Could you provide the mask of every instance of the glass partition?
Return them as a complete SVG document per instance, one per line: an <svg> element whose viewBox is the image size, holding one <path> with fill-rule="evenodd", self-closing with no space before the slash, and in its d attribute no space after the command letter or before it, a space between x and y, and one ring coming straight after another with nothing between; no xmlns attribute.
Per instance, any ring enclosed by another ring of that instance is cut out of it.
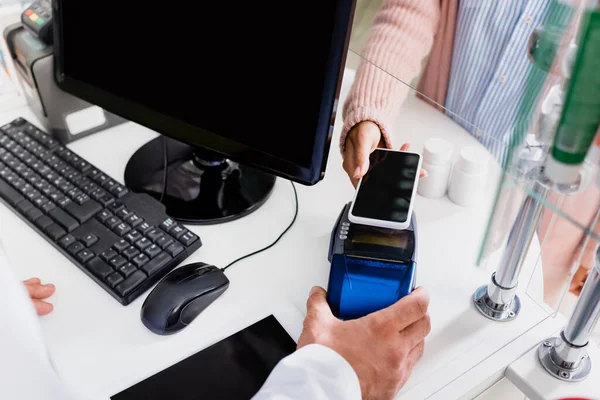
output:
<svg viewBox="0 0 600 400"><path fill-rule="evenodd" d="M556 184L546 179L543 171L563 103L572 67L577 55L579 32L586 10L598 4L594 1L555 0L517 7L515 2L461 1L454 10L434 2L412 2L373 0L358 0L346 67L353 72L352 84L344 103L345 131L361 118L376 120L384 133L394 137L393 144L398 146L405 141L398 124L406 124L405 118L424 128L434 125L430 117L417 121L410 114L421 105L437 112L463 130L465 136L478 142L497 166L497 176L488 183L488 193L492 198L486 213L478 215L485 220L478 239L478 252L473 268L492 273L507 260L511 235L515 235L515 225L524 218L524 202L535 209L528 215L536 222L524 261L515 260L510 262L525 264L518 276L518 287L551 315L561 312L568 317L593 261L593 251L600 238L600 181L596 149L591 150L577 180L568 184ZM452 211L440 207L427 221L447 218ZM409 134L416 151L423 151L423 141ZM435 201L421 196L418 201L424 203ZM461 146L455 146L454 161ZM441 129L438 136L443 137L448 133Z"/></svg>
<svg viewBox="0 0 600 400"><path fill-rule="evenodd" d="M590 267L590 250L600 237L595 230L600 197L597 181L597 156L590 154L578 182L568 185L556 185L542 190L533 174L544 164L561 108L569 72L575 58L579 28L586 9L595 5L595 1L555 0L522 6L512 2L460 1L454 10L434 2L411 2L375 0L358 0L350 45L348 65L357 71L349 109L354 112L362 107L367 117L373 117L387 130L410 96L415 96L457 123L482 145L499 164L502 171L486 230L483 234L477 266L492 268L500 261L512 228L519 217L522 203L531 197L543 204L529 257L538 258L536 264L544 278L535 290L543 293L543 305L553 312L566 311L562 303L576 295L569 287L581 285L581 278ZM527 278L520 276L520 285Z"/></svg>
<svg viewBox="0 0 600 400"><path fill-rule="evenodd" d="M468 0L457 2L452 6L446 2L387 0L358 0L349 50L360 58L353 61L358 73L358 83L364 89L361 93L366 96L374 96L373 100L392 108L402 101L404 92L402 86L408 86L415 90L474 135L492 137L502 142L520 143L523 128L528 125L522 116L531 117L531 107L536 103L551 70L558 68L552 61L578 8L578 1L556 0L524 3ZM506 154L495 154L500 160Z"/></svg>
<svg viewBox="0 0 600 400"><path fill-rule="evenodd" d="M412 150L424 154L424 146L432 139L443 139L452 146L450 159L451 171L458 165L460 154L466 148L477 148L483 156L480 173L484 176L482 196L468 205L453 197L447 189L441 196L417 195L414 209L419 232L417 284L426 287L431 296L430 311L433 331L428 339L424 357L403 389L400 398L426 398L445 385L465 374L476 364L490 357L544 319L552 315L553 310L543 307L543 271L536 269L537 257L529 257L524 268L520 288L531 287L531 291L523 294L523 308L519 317L509 324L492 321L479 313L473 305L473 293L481 286L487 284L499 261L497 256L502 250L502 241L484 262L478 263L480 251L496 201L497 191L502 182L504 171L502 156L509 153L510 141L491 136L481 130L478 135L475 125L382 70L378 69L385 77L387 85L374 84L372 97L360 95L366 81L360 82L361 68L369 63L358 54L348 51L347 61L336 132L343 137L334 137L325 184L338 184L337 174L348 175L338 165L342 164L339 145L343 146L345 136L362 118L352 119L355 110L374 108L372 116L379 110L385 117L387 142L393 149L409 143ZM391 87L402 96L401 100L392 104L383 102ZM352 194L349 176L345 176L339 189ZM419 186L436 177L436 172L430 169L428 176L420 179ZM510 230L508 222L502 229ZM371 115L361 114L366 120ZM521 197L526 195L520 187ZM452 182L452 171L448 180Z"/></svg>

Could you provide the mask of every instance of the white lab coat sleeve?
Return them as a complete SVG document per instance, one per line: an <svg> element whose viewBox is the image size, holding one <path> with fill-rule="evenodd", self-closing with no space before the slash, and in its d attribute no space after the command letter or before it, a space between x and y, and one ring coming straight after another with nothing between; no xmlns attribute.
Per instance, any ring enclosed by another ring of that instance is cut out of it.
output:
<svg viewBox="0 0 600 400"><path fill-rule="evenodd" d="M1 321L0 326L0 399L39 400L78 400L87 398L74 392L61 378L56 371L47 349L33 304L22 282L17 279L0 244L0 317Z"/></svg>
<svg viewBox="0 0 600 400"><path fill-rule="evenodd" d="M273 370L259 391L251 400L303 400L307 399L316 400L361 400L361 391L358 377L349 363L340 355L328 347L316 344L310 344L301 348L280 361Z"/></svg>

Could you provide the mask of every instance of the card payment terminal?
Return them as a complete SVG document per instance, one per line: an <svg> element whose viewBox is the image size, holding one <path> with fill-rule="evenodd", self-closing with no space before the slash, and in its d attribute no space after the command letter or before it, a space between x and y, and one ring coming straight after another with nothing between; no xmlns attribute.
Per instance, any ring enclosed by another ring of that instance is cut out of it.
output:
<svg viewBox="0 0 600 400"><path fill-rule="evenodd" d="M355 319L389 306L414 290L416 283L417 251L417 230L415 213L413 212L409 227L404 230L399 230L355 224L349 221L348 214L351 203L347 203L338 218L331 235L328 258L331 264L327 293L327 300L334 315L342 320Z"/></svg>

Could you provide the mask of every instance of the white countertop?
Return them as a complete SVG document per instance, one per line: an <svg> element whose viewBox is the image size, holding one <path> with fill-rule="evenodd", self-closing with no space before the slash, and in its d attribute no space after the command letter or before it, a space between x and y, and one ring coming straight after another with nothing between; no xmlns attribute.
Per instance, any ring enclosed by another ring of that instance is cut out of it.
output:
<svg viewBox="0 0 600 400"><path fill-rule="evenodd" d="M341 123L341 111L337 121L325 179L313 187L298 186L299 214L296 223L274 248L237 264L227 271L231 287L188 327L175 335L164 337L153 334L144 327L138 316L147 292L127 307L123 307L4 206L0 206L0 237L18 275L24 279L33 276L56 284L56 292L50 300L56 308L40 320L52 356L64 379L77 383L88 391L110 395L164 368L210 344L246 326L278 304L290 303L303 313L308 292L313 285L327 286L329 268L327 254L330 232L343 205L352 199L353 189L343 169L337 145ZM443 198L434 200L418 197L415 208L420 234L418 285L425 286L431 295L430 310L432 330L426 342L425 354L399 395L400 399L442 398L447 390L464 395L474 390L520 355L510 346L523 334L549 317L541 305L541 273L534 271L537 251L531 251L522 275L526 280L533 275L533 284L525 294L526 282L521 285L522 313L511 323L499 323L485 319L472 306L471 297L476 288L487 283L493 270L475 266L476 259L487 222L496 187L492 182L485 204L475 208L462 208ZM293 193L289 183L279 179L269 200L257 211L242 219L221 225L188 227L202 238L203 246L184 263L202 261L220 266L272 242L290 222L294 210ZM127 161L136 149L157 134L132 122L81 139L67 146L120 182ZM403 108L397 126L398 143L409 140L417 152L428 137L443 135L458 147L479 143L458 125L420 100L411 96ZM36 121L29 109L18 109L0 113L0 124L19 116ZM350 71L346 76L340 107L352 76ZM490 177L497 181L500 170L498 166L490 171ZM484 370L472 368L487 361Z"/></svg>

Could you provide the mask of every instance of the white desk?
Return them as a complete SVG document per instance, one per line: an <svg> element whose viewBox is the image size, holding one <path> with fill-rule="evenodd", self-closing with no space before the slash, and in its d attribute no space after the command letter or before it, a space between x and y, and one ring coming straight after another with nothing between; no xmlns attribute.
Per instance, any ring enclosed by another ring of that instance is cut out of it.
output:
<svg viewBox="0 0 600 400"><path fill-rule="evenodd" d="M57 290L51 300L55 306L54 312L40 319L53 358L64 379L78 383L88 392L111 394L157 371L242 328L276 304L289 301L302 313L310 287L316 284L326 287L329 269L327 253L330 232L343 204L352 199L353 189L341 166L342 161L337 146L341 122L338 118L325 180L313 187L298 187L300 211L296 224L275 248L237 264L226 272L231 282L230 289L198 317L193 324L176 335L163 337L151 333L141 323L139 313L145 294L124 308L2 205L0 208L0 237L19 276L24 279L33 276L55 283ZM447 198L432 200L419 197L416 207L420 236L419 285L425 286L431 295L432 332L427 340L425 354L400 394L401 399L473 397L500 379L505 367L550 332L516 340L548 318L547 313L521 288L523 308L519 317L511 323L496 323L483 318L471 305L471 297L476 287L487 283L492 270L475 267L475 262L488 217L495 186L491 186L487 204L477 209L465 209L454 205ZM279 180L271 197L263 207L243 219L222 225L190 227L202 238L204 245L185 262L205 261L219 266L269 243L288 225L293 213L293 193L288 182ZM134 151L157 134L132 123L128 123L72 143L70 148L121 182L127 160ZM478 143L455 123L415 97L406 103L398 123L397 135L419 149L428 137L442 135L452 140L457 147ZM0 114L1 124L19 115L36 121L27 108ZM531 251L522 277L532 276L537 251ZM534 273L535 287L540 287L541 275ZM347 73L344 86L347 90L352 75ZM293 138L282 137L282 141L291 146ZM497 169L490 174L497 179Z"/></svg>

